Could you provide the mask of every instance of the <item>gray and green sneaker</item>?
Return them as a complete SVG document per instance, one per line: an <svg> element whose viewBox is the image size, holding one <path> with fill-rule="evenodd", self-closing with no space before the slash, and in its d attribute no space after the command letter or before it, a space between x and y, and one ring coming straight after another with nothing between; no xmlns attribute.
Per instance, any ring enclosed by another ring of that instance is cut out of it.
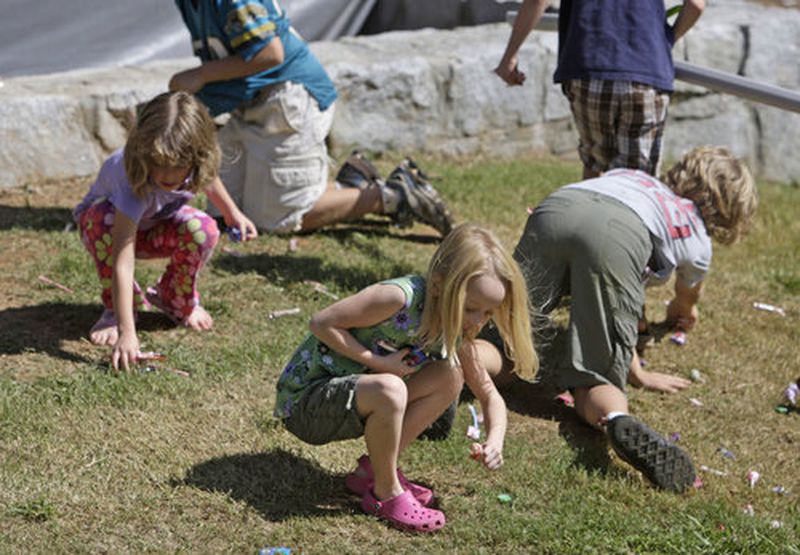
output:
<svg viewBox="0 0 800 555"><path fill-rule="evenodd" d="M629 415L614 417L607 425L607 432L612 447L619 456L639 471L651 482L659 488L680 493L692 486L696 476L694 467L688 454L679 447L656 432L637 419Z"/></svg>
<svg viewBox="0 0 800 555"><path fill-rule="evenodd" d="M438 192L430 183L427 177L411 159L406 158L390 175L386 181L385 186L398 192L403 200L398 207L398 211L393 218L396 224L402 227L406 227L417 221L434 227L442 236L446 236L453 227L453 216Z"/></svg>

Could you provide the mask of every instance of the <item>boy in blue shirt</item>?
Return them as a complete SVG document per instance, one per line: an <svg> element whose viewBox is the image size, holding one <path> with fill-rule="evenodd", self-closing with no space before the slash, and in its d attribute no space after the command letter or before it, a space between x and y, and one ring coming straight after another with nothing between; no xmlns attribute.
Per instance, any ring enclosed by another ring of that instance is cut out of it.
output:
<svg viewBox="0 0 800 555"><path fill-rule="evenodd" d="M203 61L200 66L174 74L169 84L170 90L183 90L198 95L214 116L230 112L230 119L219 132L219 140L225 156L220 176L236 203L260 229L275 232L305 231L371 213L387 214L402 223L414 219L433 225L442 233L450 229L450 215L435 190L426 182L422 187L417 179L402 179L404 172L385 183L376 180L366 187L337 187L328 180L328 155L325 140L332 123L337 95L333 83L306 43L291 26L288 18L276 0L175 0L191 36L194 52Z"/></svg>
<svg viewBox="0 0 800 555"><path fill-rule="evenodd" d="M705 0L685 0L674 25L668 24L663 0L561 0L559 11L559 40L558 63L554 78L568 98L579 135L579 152L583 167L583 179L591 179L612 168L638 169L657 176L661 153L661 143L670 95L673 89L674 69L671 51L673 44L691 28L700 16L705 6ZM524 0L502 58L495 71L508 85L522 85L526 75L519 69L517 55L522 43L537 23L549 2L545 0Z"/></svg>

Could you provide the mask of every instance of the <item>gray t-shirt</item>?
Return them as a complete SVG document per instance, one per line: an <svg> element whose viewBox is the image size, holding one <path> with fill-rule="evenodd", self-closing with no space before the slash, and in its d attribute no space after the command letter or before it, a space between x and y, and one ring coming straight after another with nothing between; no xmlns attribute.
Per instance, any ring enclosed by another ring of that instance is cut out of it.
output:
<svg viewBox="0 0 800 555"><path fill-rule="evenodd" d="M609 196L628 206L640 217L652 236L654 249L647 278L647 285L661 284L667 281L674 269L678 280L691 288L703 280L709 268L712 256L712 246L700 214L693 202L677 195L663 183L646 173L638 170L616 169L604 174L600 177L569 185L565 187L586 190Z"/></svg>

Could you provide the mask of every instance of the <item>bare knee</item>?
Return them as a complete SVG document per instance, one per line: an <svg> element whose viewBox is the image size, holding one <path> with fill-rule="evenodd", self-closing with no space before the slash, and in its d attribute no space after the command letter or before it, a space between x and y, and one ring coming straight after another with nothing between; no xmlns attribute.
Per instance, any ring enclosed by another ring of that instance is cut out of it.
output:
<svg viewBox="0 0 800 555"><path fill-rule="evenodd" d="M402 414L407 406L408 394L406 385L400 377L389 374L368 375L360 379L356 391L356 403L359 413L365 416L373 414Z"/></svg>

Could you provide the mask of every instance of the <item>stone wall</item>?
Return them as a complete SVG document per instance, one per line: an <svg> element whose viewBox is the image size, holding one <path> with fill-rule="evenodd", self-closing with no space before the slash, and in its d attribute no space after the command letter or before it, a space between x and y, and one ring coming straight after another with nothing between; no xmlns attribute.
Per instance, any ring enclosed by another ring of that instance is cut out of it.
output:
<svg viewBox="0 0 800 555"><path fill-rule="evenodd" d="M353 147L375 150L424 151L460 155L478 153L506 156L530 152L559 155L574 154L577 141L567 103L552 81L557 45L555 33L534 32L521 51L521 63L528 76L525 86L509 88L491 73L503 51L510 29L505 23L445 31L421 30L314 43L312 48L329 71L341 94L330 139L339 153ZM190 58L141 66L77 72L6 80L0 88L0 187L95 174L106 154L124 143L126 127L135 105L164 90L172 73L197 63ZM800 114L786 112L677 82L665 138L665 158L674 160L691 147L703 144L723 144L748 160L755 173L766 179L800 181ZM711 5L695 28L674 48L675 59L726 71L794 90L800 89L800 11L727 4L724 10Z"/></svg>

